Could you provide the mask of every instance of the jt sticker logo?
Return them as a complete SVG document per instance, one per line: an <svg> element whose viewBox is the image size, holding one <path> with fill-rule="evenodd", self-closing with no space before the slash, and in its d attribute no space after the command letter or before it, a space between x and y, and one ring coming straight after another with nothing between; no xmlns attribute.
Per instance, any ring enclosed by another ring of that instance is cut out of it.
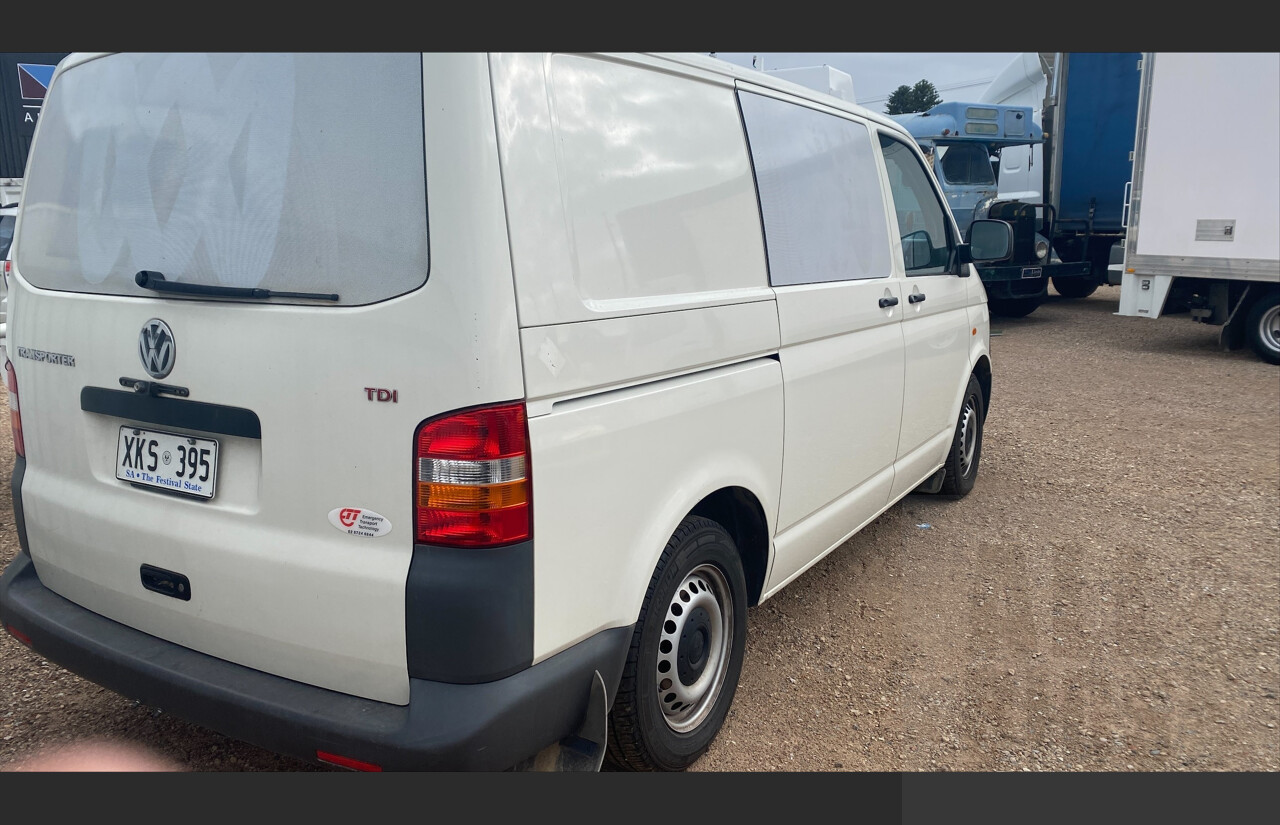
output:
<svg viewBox="0 0 1280 825"><path fill-rule="evenodd" d="M329 512L328 519L334 527L350 535L366 537L376 537L384 535L390 532L392 528L391 522L383 516L373 511L362 508L351 508L335 508Z"/></svg>
<svg viewBox="0 0 1280 825"><path fill-rule="evenodd" d="M45 97L57 65L18 63L17 68L20 92L23 99L42 101Z"/></svg>

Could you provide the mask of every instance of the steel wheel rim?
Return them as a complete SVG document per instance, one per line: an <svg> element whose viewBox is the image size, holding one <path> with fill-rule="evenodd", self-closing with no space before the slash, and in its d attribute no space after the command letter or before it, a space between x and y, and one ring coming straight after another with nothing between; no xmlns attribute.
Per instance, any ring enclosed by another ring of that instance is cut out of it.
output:
<svg viewBox="0 0 1280 825"><path fill-rule="evenodd" d="M961 474L967 476L971 470L976 453L978 432L976 403L972 396L967 396L960 420L961 447L960 466Z"/></svg>
<svg viewBox="0 0 1280 825"><path fill-rule="evenodd" d="M691 571L676 589L665 613L659 641L655 670L657 698L667 725L676 732L685 733L699 726L710 713L726 681L735 621L730 588L724 574L715 565L703 564Z"/></svg>
<svg viewBox="0 0 1280 825"><path fill-rule="evenodd" d="M1260 331L1263 342L1269 348L1276 351L1280 351L1280 304L1270 308L1263 316L1260 322Z"/></svg>

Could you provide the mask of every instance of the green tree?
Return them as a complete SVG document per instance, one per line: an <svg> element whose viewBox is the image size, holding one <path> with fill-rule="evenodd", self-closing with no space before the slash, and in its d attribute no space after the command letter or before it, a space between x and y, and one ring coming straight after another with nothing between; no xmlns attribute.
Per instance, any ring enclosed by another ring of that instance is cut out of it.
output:
<svg viewBox="0 0 1280 825"><path fill-rule="evenodd" d="M901 85L891 93L888 99L885 112L890 115L923 112L943 101L934 85L926 79L922 79L912 86Z"/></svg>

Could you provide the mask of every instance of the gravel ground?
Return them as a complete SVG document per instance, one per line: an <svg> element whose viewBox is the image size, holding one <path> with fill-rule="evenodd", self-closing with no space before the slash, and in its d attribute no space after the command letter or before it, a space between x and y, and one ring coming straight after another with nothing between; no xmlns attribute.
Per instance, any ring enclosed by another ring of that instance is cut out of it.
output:
<svg viewBox="0 0 1280 825"><path fill-rule="evenodd" d="M1106 286L1086 300L1053 298L1028 318L993 323L994 391L977 488L963 501L911 495L750 615L746 659L734 706L719 737L692 771L1265 771L1280 769L1280 684L1280 370L1244 351L1225 353L1217 348L1217 330L1176 315L1155 321L1116 317L1119 288ZM19 769L51 747L88 739L123 743L185 771L303 771L324 769L273 755L132 702L47 663L5 634L0 634L0 768ZM7 470L0 481L0 567L17 552ZM10 433L0 432L0 467L12 460Z"/></svg>

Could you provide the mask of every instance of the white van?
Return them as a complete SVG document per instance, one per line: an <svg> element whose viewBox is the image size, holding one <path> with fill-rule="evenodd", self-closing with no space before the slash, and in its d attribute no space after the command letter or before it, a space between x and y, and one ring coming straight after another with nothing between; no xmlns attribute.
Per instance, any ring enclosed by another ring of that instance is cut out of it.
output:
<svg viewBox="0 0 1280 825"><path fill-rule="evenodd" d="M979 221L973 245L964 243L913 140L889 119L800 86L708 57L637 54L149 54L71 55L54 75L34 140L14 245L7 373L16 452L12 487L21 551L2 576L0 620L39 655L125 695L270 750L347 768L401 770L598 767L681 770L706 750L722 723L739 679L749 608L769 598L911 491L964 495L974 485L992 384L985 293L969 262L1009 253L1007 224Z"/></svg>

